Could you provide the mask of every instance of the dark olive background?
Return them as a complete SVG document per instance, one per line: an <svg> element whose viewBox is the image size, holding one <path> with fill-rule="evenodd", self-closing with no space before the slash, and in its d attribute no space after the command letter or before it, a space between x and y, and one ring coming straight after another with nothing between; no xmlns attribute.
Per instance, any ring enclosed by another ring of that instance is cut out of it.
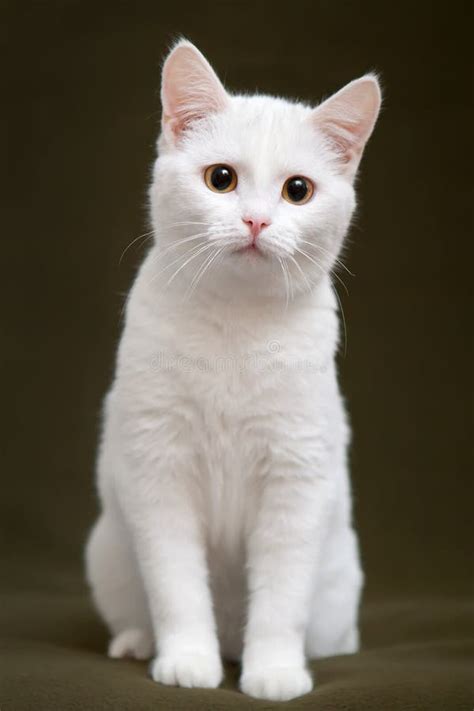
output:
<svg viewBox="0 0 474 711"><path fill-rule="evenodd" d="M384 108L363 162L359 182L359 205L346 260L356 277L341 273L350 295L339 288L347 324L347 354L340 357L341 377L354 428L352 459L356 517L367 575L367 595L462 594L469 585L468 545L472 504L471 394L472 364L470 285L472 133L470 53L471 2L407 3L303 1L286 3L203 0L181 3L47 1L4 4L6 54L2 69L2 139L6 140L2 197L5 204L2 220L2 492L0 508L8 586L82 586L82 546L96 511L93 475L101 400L111 378L124 298L145 249L134 244L119 266L120 254L130 241L147 230L146 194L159 120L160 60L178 33L193 40L208 57L231 90L265 91L315 102L368 70L379 71L385 91Z"/></svg>

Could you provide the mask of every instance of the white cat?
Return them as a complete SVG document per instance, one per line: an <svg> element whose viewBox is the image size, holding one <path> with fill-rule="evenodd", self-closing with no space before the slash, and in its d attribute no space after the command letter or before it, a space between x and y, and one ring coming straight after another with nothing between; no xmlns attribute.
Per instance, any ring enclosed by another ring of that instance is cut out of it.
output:
<svg viewBox="0 0 474 711"><path fill-rule="evenodd" d="M150 670L155 681L189 687L217 687L222 679L222 657L242 660L241 690L258 699L289 700L313 688L305 658L350 653L358 649L358 605L362 579L357 542L351 523L351 498L346 456L349 431L337 383L334 356L338 341L338 321L330 277L356 204L352 182L381 105L377 78L369 74L351 83L316 108L265 95L229 95L206 60L190 42L180 40L164 63L162 90L163 122L150 196L154 241L130 293L113 385L106 399L98 478L102 512L87 546L87 570L95 601L112 633L109 656L145 658L157 653Z"/></svg>

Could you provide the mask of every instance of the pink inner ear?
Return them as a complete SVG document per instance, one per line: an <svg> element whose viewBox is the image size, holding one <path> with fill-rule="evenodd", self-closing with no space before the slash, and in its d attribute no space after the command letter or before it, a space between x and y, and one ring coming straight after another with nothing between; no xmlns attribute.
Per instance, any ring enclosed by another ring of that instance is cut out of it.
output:
<svg viewBox="0 0 474 711"><path fill-rule="evenodd" d="M228 95L211 66L200 52L191 44L187 42L182 42L171 52L164 65L162 83L163 128L176 138L194 121L204 118L208 115L224 110L228 103Z"/></svg>
<svg viewBox="0 0 474 711"><path fill-rule="evenodd" d="M341 163L355 169L359 161L366 143L373 129L379 111L381 99L380 90L376 78L370 75L352 82L331 97L315 110L314 117L317 126L330 140L331 144Z"/></svg>
<svg viewBox="0 0 474 711"><path fill-rule="evenodd" d="M349 163L358 153L359 142L359 134L357 126L350 122L342 119L336 121L329 119L323 123L322 127L327 136L331 139L331 143L340 160L345 163ZM359 152L363 149L361 146Z"/></svg>

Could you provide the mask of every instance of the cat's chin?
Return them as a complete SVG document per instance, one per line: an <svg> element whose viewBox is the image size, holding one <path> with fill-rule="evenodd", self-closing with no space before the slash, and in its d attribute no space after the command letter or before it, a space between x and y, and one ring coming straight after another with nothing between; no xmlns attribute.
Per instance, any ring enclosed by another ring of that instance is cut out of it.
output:
<svg viewBox="0 0 474 711"><path fill-rule="evenodd" d="M221 263L219 269L215 271L212 281L212 288L222 293L230 293L234 299L239 293L244 299L266 298L286 298L285 281L276 255L270 251L247 247L229 251ZM298 292L297 283L293 279L293 284Z"/></svg>

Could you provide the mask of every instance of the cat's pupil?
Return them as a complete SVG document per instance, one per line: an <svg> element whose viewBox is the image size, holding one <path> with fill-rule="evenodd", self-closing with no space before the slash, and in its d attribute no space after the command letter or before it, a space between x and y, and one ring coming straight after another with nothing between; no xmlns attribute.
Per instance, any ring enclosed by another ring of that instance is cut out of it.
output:
<svg viewBox="0 0 474 711"><path fill-rule="evenodd" d="M287 191L288 195L293 202L299 202L305 198L308 192L308 186L304 178L299 177L295 177L287 183Z"/></svg>
<svg viewBox="0 0 474 711"><path fill-rule="evenodd" d="M230 169L226 166L222 165L223 166L217 166L213 171L211 177L211 182L216 190L226 190L231 185L232 181L232 173Z"/></svg>

